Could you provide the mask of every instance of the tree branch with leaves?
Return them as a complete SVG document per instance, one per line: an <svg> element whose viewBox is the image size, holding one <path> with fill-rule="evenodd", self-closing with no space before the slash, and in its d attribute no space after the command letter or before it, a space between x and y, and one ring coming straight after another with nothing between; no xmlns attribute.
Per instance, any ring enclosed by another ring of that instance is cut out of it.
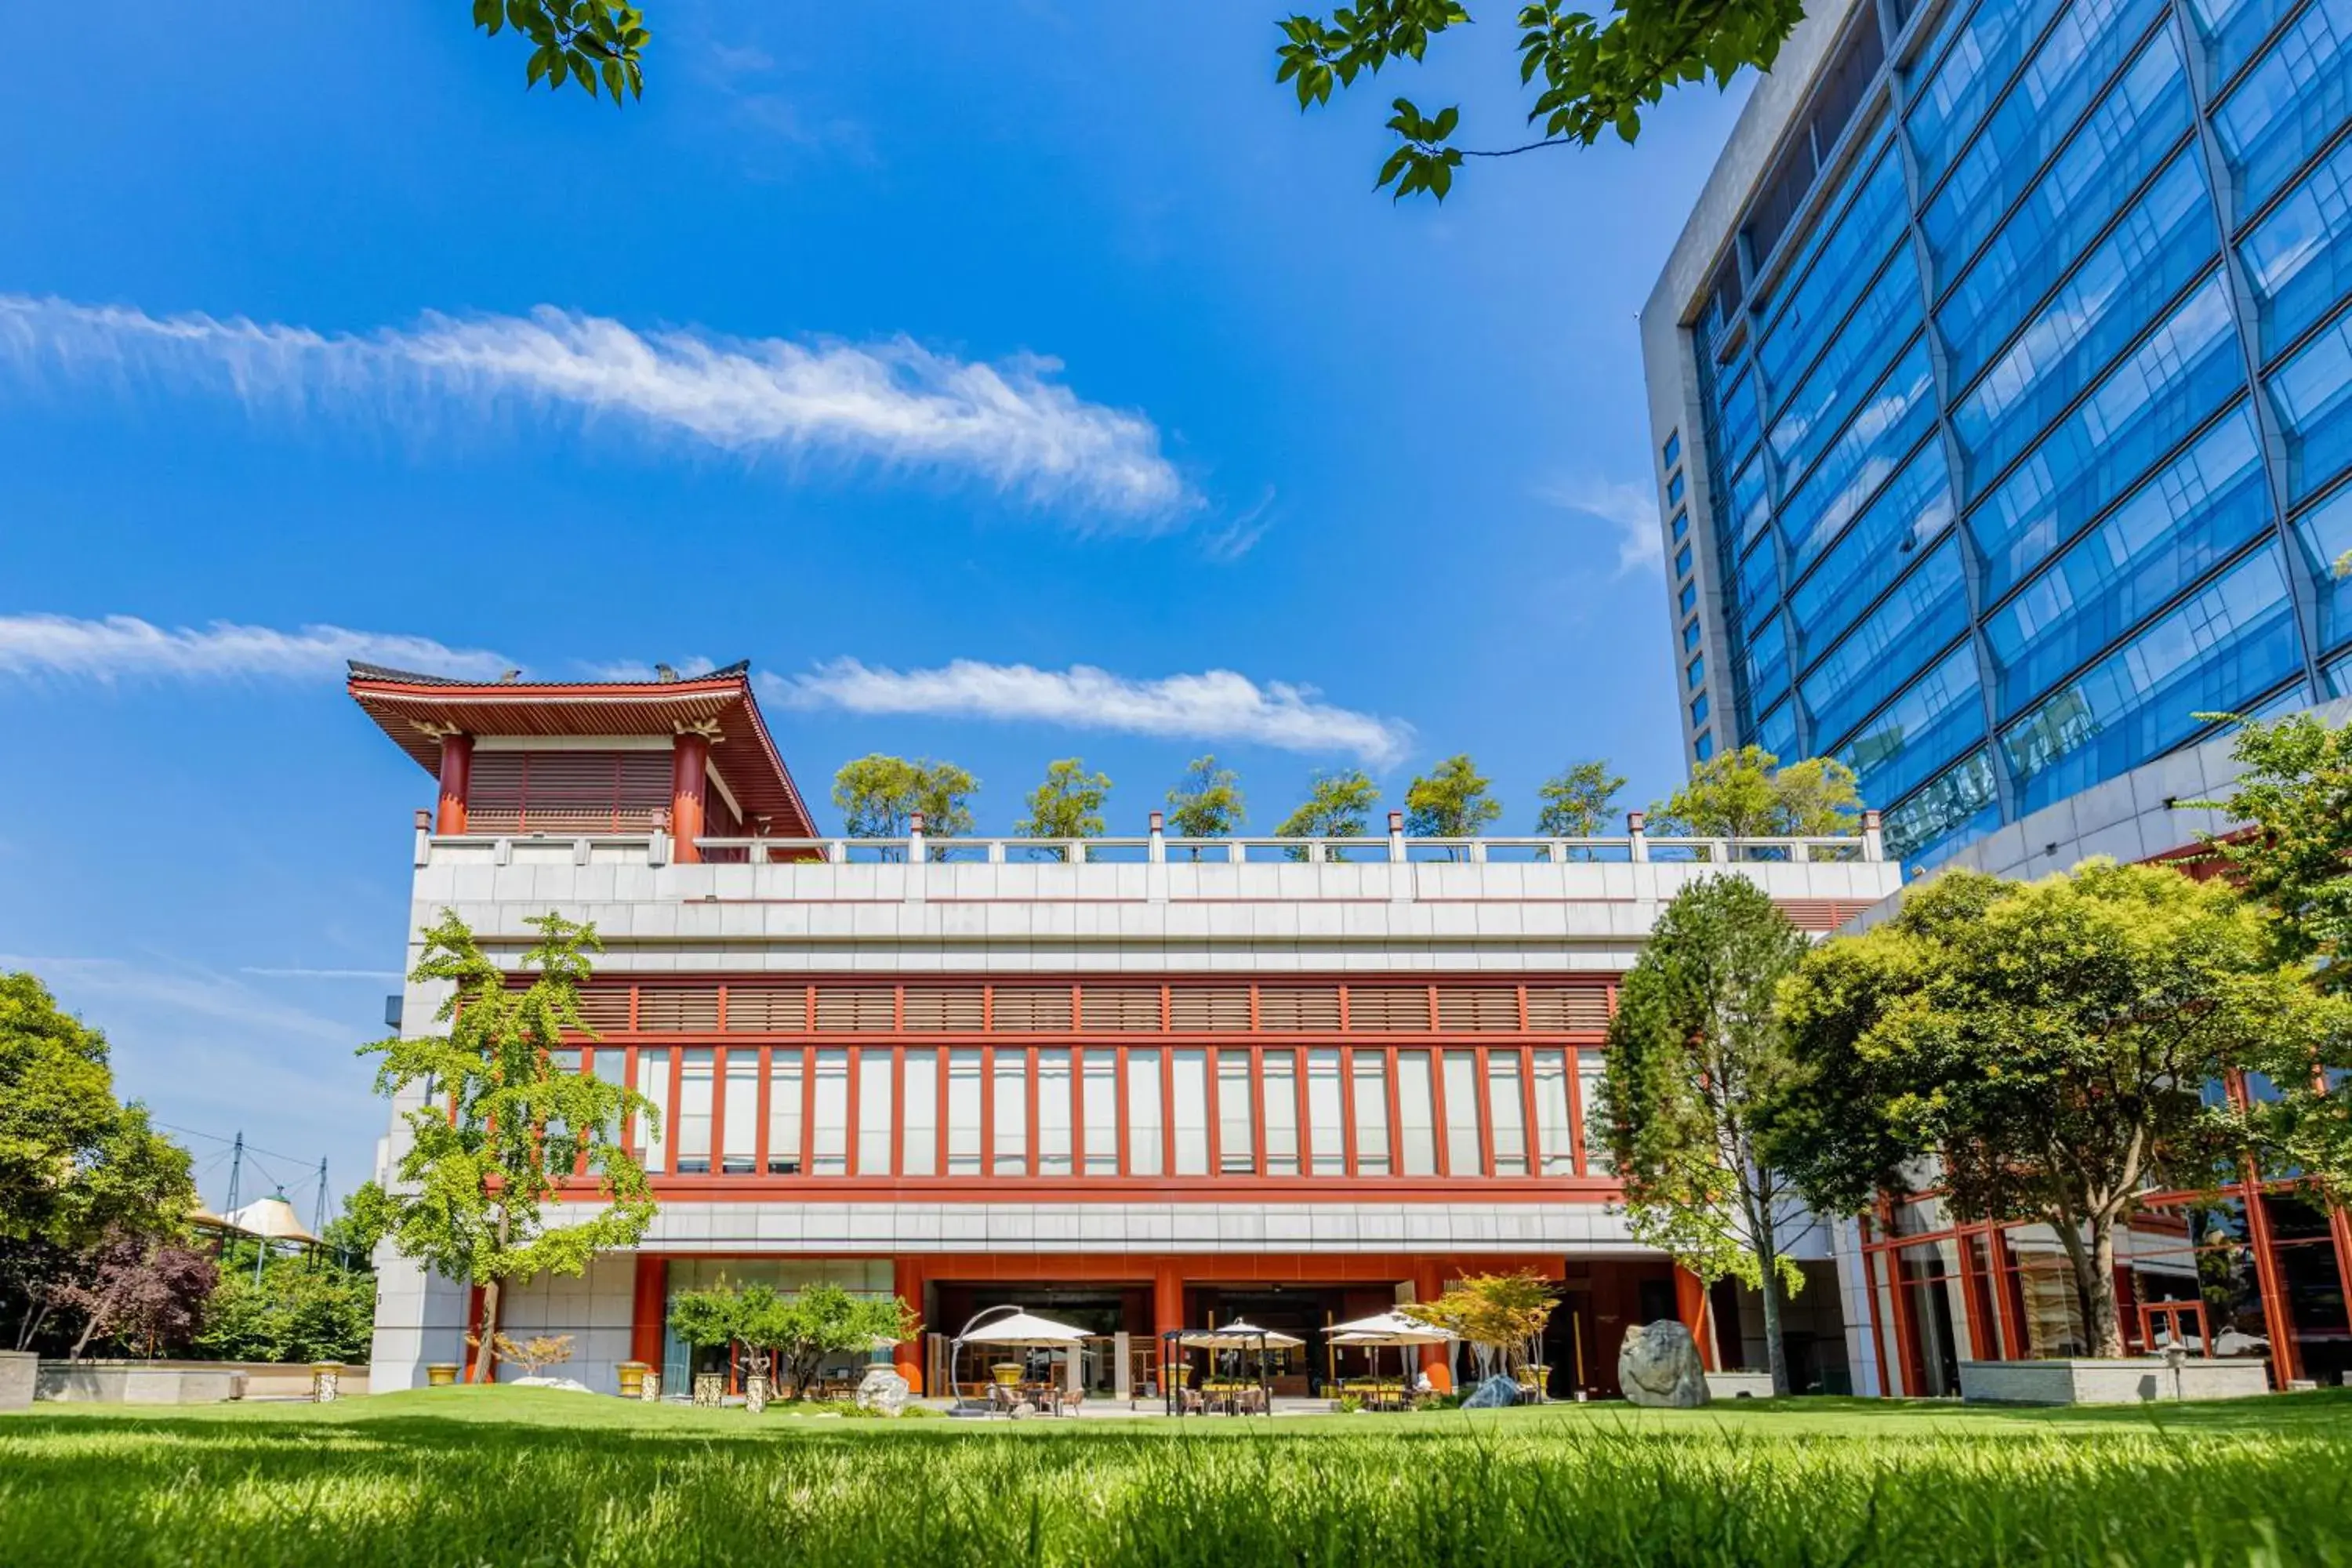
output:
<svg viewBox="0 0 2352 1568"><path fill-rule="evenodd" d="M510 26L535 46L525 68L527 90L545 79L553 90L573 81L594 99L602 87L616 107L642 94L641 52L651 38L640 11L617 0L473 0L473 25L493 37Z"/></svg>

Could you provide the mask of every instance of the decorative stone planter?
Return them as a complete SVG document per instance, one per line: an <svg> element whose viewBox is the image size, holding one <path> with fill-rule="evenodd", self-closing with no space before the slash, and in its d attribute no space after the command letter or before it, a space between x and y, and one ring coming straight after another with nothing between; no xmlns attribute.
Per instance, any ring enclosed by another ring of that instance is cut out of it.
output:
<svg viewBox="0 0 2352 1568"><path fill-rule="evenodd" d="M1766 1372L1738 1371L1734 1372L1708 1372L1704 1374L1710 1400L1744 1399L1770 1399L1773 1394L1770 1374Z"/></svg>
<svg viewBox="0 0 2352 1568"><path fill-rule="evenodd" d="M34 1401L38 1382L38 1359L36 1353L27 1352L0 1351L0 1410L28 1408Z"/></svg>
<svg viewBox="0 0 2352 1568"><path fill-rule="evenodd" d="M318 1363L311 1365L311 1401L320 1404L333 1403L339 1398L340 1363Z"/></svg>
<svg viewBox="0 0 2352 1568"><path fill-rule="evenodd" d="M2176 1368L2162 1358L2074 1358L2020 1362L1961 1361L1958 1368L1963 1402L2039 1405L2122 1405L2164 1401L2255 1397L2271 1392L2265 1363L2252 1359L2187 1359Z"/></svg>
<svg viewBox="0 0 2352 1568"><path fill-rule="evenodd" d="M698 1407L718 1407L723 1401L726 1375L720 1373L699 1373L693 1375L691 1386L691 1403Z"/></svg>
<svg viewBox="0 0 2352 1568"><path fill-rule="evenodd" d="M647 1363L636 1361L624 1361L617 1365L618 1390L620 1396L625 1399L637 1399L642 1397L642 1384L650 1368Z"/></svg>
<svg viewBox="0 0 2352 1568"><path fill-rule="evenodd" d="M639 1397L645 1403L657 1403L661 1394L661 1374L656 1371L649 1369L645 1372L641 1382Z"/></svg>
<svg viewBox="0 0 2352 1568"><path fill-rule="evenodd" d="M425 1368L428 1387L443 1387L456 1385L460 1366L456 1363L428 1363Z"/></svg>
<svg viewBox="0 0 2352 1568"><path fill-rule="evenodd" d="M750 1414L756 1415L763 1412L771 1399L771 1381L766 1375L751 1374L746 1378L746 1406Z"/></svg>

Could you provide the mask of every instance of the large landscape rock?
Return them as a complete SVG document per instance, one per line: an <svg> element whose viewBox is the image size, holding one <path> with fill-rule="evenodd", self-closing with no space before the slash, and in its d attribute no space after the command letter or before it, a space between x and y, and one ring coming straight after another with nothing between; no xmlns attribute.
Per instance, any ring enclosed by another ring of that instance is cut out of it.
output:
<svg viewBox="0 0 2352 1568"><path fill-rule="evenodd" d="M1497 1373L1484 1380L1463 1399L1461 1407L1465 1409L1486 1409L1508 1407L1520 1402L1523 1393L1516 1380L1507 1375Z"/></svg>
<svg viewBox="0 0 2352 1568"><path fill-rule="evenodd" d="M1690 1331L1679 1321L1660 1321L1629 1330L1620 1354L1618 1377L1626 1398L1635 1405L1661 1407L1691 1408L1706 1405L1709 1397L1702 1363Z"/></svg>
<svg viewBox="0 0 2352 1568"><path fill-rule="evenodd" d="M855 1394L855 1405L861 1409L872 1410L892 1417L900 1415L909 1399L911 1391L908 1380L887 1366L873 1366L866 1371Z"/></svg>

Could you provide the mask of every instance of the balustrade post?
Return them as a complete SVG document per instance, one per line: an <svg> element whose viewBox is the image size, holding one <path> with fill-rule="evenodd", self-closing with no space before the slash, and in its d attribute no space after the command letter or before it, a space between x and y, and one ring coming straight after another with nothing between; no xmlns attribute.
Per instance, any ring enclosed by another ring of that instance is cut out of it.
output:
<svg viewBox="0 0 2352 1568"><path fill-rule="evenodd" d="M1630 845L1630 858L1635 862L1646 862L1650 859L1645 812L1634 811L1628 814L1627 824Z"/></svg>

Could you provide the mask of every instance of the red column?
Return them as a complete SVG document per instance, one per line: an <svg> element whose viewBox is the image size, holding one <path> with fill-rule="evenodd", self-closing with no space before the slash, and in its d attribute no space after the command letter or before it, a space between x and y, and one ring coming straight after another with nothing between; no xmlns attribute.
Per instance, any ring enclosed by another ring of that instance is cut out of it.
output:
<svg viewBox="0 0 2352 1568"><path fill-rule="evenodd" d="M894 1261L894 1289L898 1298L919 1315L924 1310L924 1277L919 1260L902 1257ZM894 1349L895 1370L908 1382L910 1391L917 1394L925 1394L920 1338L900 1342Z"/></svg>
<svg viewBox="0 0 2352 1568"><path fill-rule="evenodd" d="M664 1318L667 1294L667 1259L641 1254L635 1258L631 1331L631 1358L659 1371L663 1360Z"/></svg>
<svg viewBox="0 0 2352 1568"><path fill-rule="evenodd" d="M1704 1370L1718 1370L1713 1334L1710 1330L1707 1295L1705 1284L1695 1273L1676 1264L1674 1269L1677 1317L1692 1334Z"/></svg>
<svg viewBox="0 0 2352 1568"><path fill-rule="evenodd" d="M1427 1374L1434 1392L1442 1394L1453 1392L1452 1373L1447 1345L1429 1344L1419 1347L1420 1369ZM1415 1259L1413 1265L1413 1283L1416 1301L1423 1302L1435 1301L1443 1293L1443 1270L1435 1260Z"/></svg>
<svg viewBox="0 0 2352 1568"><path fill-rule="evenodd" d="M697 841L704 833L709 739L701 734L679 732L674 743L671 823L674 860L682 863L699 861L700 856Z"/></svg>
<svg viewBox="0 0 2352 1568"><path fill-rule="evenodd" d="M1162 1259L1154 1261L1153 1326L1155 1343L1152 1355L1164 1392L1171 1373L1173 1352L1166 1334L1184 1329L1183 1284L1181 1266L1175 1260Z"/></svg>
<svg viewBox="0 0 2352 1568"><path fill-rule="evenodd" d="M467 832L467 805L474 740L469 734L453 733L441 738L438 799L436 831L447 836Z"/></svg>

